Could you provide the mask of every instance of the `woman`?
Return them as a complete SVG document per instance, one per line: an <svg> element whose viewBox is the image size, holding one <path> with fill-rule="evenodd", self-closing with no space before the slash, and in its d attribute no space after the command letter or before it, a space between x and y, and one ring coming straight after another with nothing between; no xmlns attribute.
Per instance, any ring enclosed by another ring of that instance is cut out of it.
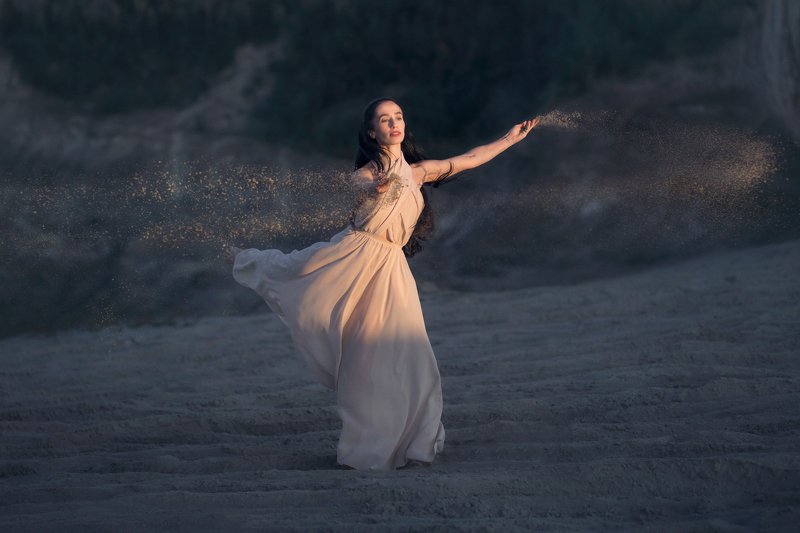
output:
<svg viewBox="0 0 800 533"><path fill-rule="evenodd" d="M297 352L321 383L337 392L337 411L343 423L337 450L337 461L343 468L392 470L416 461L428 465L443 447L445 432L441 422L442 398L439 370L426 331L416 285L406 258L420 249L419 241L428 237L434 225L422 185L437 185L458 173L487 162L523 138L538 124L538 117L513 126L502 138L446 160L426 160L421 156L404 124L402 108L392 99L380 98L367 105L359 134L359 148L352 180L357 201L349 225L326 242L319 242L304 249L285 254L275 249L259 250L228 247L225 255L237 282L256 291L289 328Z"/></svg>

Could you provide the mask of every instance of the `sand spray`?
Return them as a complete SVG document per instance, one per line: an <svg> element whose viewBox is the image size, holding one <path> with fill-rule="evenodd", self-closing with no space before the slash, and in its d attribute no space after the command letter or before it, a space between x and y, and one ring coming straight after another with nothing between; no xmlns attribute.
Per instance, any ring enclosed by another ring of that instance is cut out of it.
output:
<svg viewBox="0 0 800 533"><path fill-rule="evenodd" d="M350 208L349 170L273 169L266 165L234 165L225 167L209 162L171 162L157 162L121 182L120 178L88 184L45 184L28 187L9 187L4 195L9 209L17 213L5 234L19 247L46 254L50 249L71 247L66 241L75 240L78 249L105 235L122 232L127 238L158 247L202 245L221 248L226 244L242 245L290 240L299 233L323 235L345 224ZM534 196L563 207L579 197L592 204L623 193L652 201L677 197L737 208L743 199L778 170L779 148L775 140L730 126L652 122L644 122L634 127L617 125L614 111L585 112L554 110L542 115L537 130L568 134L603 135L611 140L611 150L628 157L611 165L614 175L583 179L579 168L564 186L541 185L534 178L527 194L518 194L518 202ZM120 224L105 224L112 218L120 218ZM536 142L536 131L528 142Z"/></svg>

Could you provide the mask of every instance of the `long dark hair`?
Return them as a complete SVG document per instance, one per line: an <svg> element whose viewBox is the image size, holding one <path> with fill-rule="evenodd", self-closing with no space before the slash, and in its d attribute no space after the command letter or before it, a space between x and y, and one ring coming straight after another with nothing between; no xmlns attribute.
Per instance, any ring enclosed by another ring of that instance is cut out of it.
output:
<svg viewBox="0 0 800 533"><path fill-rule="evenodd" d="M379 172L385 171L381 155L389 155L385 148L381 147L376 140L369 135L369 131L373 129L372 122L377 106L386 101L397 103L393 98L381 97L372 101L366 106L358 135L358 149L355 159L355 169L360 168L371 161L375 163ZM403 248L406 257L411 257L422 249L422 242L430 238L435 228L433 212L429 202L424 185L421 189L424 204L423 209L408 242ZM422 150L416 143L412 133L406 128L404 139L401 144L401 150L406 161L410 164L428 159ZM453 167L451 162L449 170L432 181L424 183L425 185L437 187L456 178L451 177Z"/></svg>

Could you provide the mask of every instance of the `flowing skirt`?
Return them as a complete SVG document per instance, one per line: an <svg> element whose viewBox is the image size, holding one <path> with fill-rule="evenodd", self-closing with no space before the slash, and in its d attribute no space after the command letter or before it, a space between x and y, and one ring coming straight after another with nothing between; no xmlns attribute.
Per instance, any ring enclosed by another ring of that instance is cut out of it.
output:
<svg viewBox="0 0 800 533"><path fill-rule="evenodd" d="M425 326L416 284L400 246L369 233L348 227L327 241L285 254L278 250L247 249L238 254L232 270L237 282L256 291L289 328L297 353L322 384L336 391L342 427L337 452L337 462L359 469L390 469L402 466L412 459L428 462L443 448L445 432L441 422L442 402L440 374Z"/></svg>

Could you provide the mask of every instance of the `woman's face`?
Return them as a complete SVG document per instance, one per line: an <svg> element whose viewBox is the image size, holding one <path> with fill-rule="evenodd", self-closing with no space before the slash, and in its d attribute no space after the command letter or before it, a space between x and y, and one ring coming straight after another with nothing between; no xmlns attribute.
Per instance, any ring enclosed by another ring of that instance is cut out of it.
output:
<svg viewBox="0 0 800 533"><path fill-rule="evenodd" d="M374 138L379 145L385 146L402 143L405 133L405 125L401 108L394 101L383 101L376 107L369 133L372 138Z"/></svg>

